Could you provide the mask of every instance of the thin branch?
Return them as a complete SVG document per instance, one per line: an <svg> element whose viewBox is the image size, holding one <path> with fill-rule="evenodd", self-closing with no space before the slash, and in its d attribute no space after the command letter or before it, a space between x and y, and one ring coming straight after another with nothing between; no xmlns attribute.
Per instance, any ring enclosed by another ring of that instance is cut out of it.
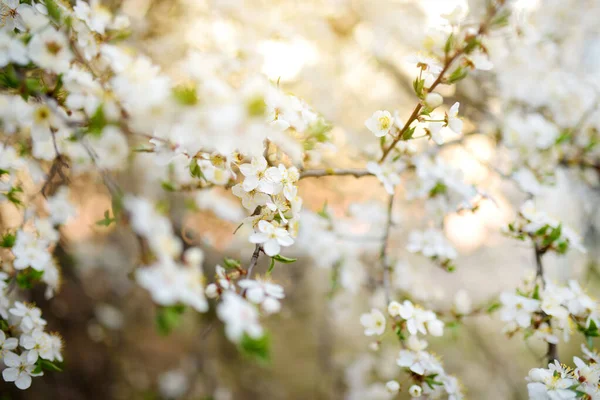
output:
<svg viewBox="0 0 600 400"><path fill-rule="evenodd" d="M389 304L391 300L391 287L390 278L391 266L388 259L387 254L387 250L391 227L392 227L392 215L394 199L394 194L389 196L387 211L387 217L384 236L380 253L380 258L383 268L383 284L386 302L386 304Z"/></svg>
<svg viewBox="0 0 600 400"><path fill-rule="evenodd" d="M246 277L249 278L252 274L253 270L256 265L257 264L261 249L260 245L256 243L255 249L252 256L247 272Z"/></svg>
<svg viewBox="0 0 600 400"><path fill-rule="evenodd" d="M353 176L357 178L368 176L373 176L372 173L364 169L354 169L350 168L346 169L336 168L326 168L328 169L323 169L305 170L300 173L300 179L312 177L337 176Z"/></svg>
<svg viewBox="0 0 600 400"><path fill-rule="evenodd" d="M417 120L423 107L423 103L419 102L415 107L412 113L389 147L384 150L382 156L378 163L382 163L396 146L398 142L402 140L404 135L408 130L413 122ZM455 52L450 58L447 53L446 55L444 65L441 71L436 79L429 88L426 89L427 94L433 92L436 87L443 82L445 75L453 64L457 60L466 52L466 47L463 47ZM499 10L499 7L495 7L492 11L488 13L488 18L480 24L476 35L483 35L487 30L487 25Z"/></svg>
<svg viewBox="0 0 600 400"><path fill-rule="evenodd" d="M536 263L536 277L541 280L542 288L543 289L545 288L546 282L544 275L544 269L542 261L542 257L545 253L545 249L541 249L534 240L534 251ZM549 365L555 361L559 361L558 357L558 353L557 344L552 343L548 343L547 357ZM549 327L551 327L551 320L548 320ZM548 314L543 313L544 317Z"/></svg>

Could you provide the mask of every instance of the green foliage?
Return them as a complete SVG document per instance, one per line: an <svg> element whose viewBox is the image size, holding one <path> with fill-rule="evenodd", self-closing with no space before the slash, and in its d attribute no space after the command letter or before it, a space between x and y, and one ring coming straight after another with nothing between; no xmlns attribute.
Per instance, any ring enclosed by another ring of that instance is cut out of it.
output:
<svg viewBox="0 0 600 400"><path fill-rule="evenodd" d="M432 390L436 389L433 387L437 385L442 387L443 383L435 380L435 378L439 375L437 374L432 374L424 377L424 381Z"/></svg>
<svg viewBox="0 0 600 400"><path fill-rule="evenodd" d="M558 239L560 238L562 230L562 225L559 224L556 228L550 228L552 229L549 235L544 238L542 242L542 246L545 247L549 246L553 243Z"/></svg>
<svg viewBox="0 0 600 400"><path fill-rule="evenodd" d="M170 192L175 192L176 190L175 186L170 182L166 181L162 181L164 182L161 182L161 186L163 189L164 190Z"/></svg>
<svg viewBox="0 0 600 400"><path fill-rule="evenodd" d="M110 226L113 222L116 222L116 219L110 217L110 213L107 209L104 213L104 218L96 222L97 227L98 226L102 226L106 227Z"/></svg>
<svg viewBox="0 0 600 400"><path fill-rule="evenodd" d="M501 303L498 301L494 301L487 307L486 312L489 314L493 313L501 307Z"/></svg>
<svg viewBox="0 0 600 400"><path fill-rule="evenodd" d="M19 194L23 192L23 189L19 187L12 187L6 195L5 195L7 199L8 200L16 206L20 206L23 204L21 199L19 198Z"/></svg>
<svg viewBox="0 0 600 400"><path fill-rule="evenodd" d="M589 339L589 338L598 337L600 336L600 332L594 320L595 319L590 318L589 324L587 327L580 325L578 325L578 330L585 335L585 337Z"/></svg>
<svg viewBox="0 0 600 400"><path fill-rule="evenodd" d="M409 128L403 133L402 138L404 140L409 140L413 137L416 127L417 126L414 126Z"/></svg>
<svg viewBox="0 0 600 400"><path fill-rule="evenodd" d="M241 268L241 263L239 260L226 257L223 260L224 264L226 269L237 269Z"/></svg>
<svg viewBox="0 0 600 400"><path fill-rule="evenodd" d="M100 135L103 129L107 124L106 116L103 109L103 105L100 105L96 110L92 116L90 117L87 132L93 135L98 136Z"/></svg>
<svg viewBox="0 0 600 400"><path fill-rule="evenodd" d="M0 88L8 88L15 89L20 86L20 81L15 68L11 63L4 68L0 69Z"/></svg>
<svg viewBox="0 0 600 400"><path fill-rule="evenodd" d="M439 194L443 194L447 192L447 186L442 182L437 182L435 186L430 190L429 195L430 197L434 197Z"/></svg>
<svg viewBox="0 0 600 400"><path fill-rule="evenodd" d="M16 234L9 232L5 232L0 239L0 247L7 248L11 248L14 246L16 239Z"/></svg>
<svg viewBox="0 0 600 400"><path fill-rule="evenodd" d="M204 179L204 176L199 165L198 164L196 159L192 159L192 160L189 165L189 168L191 176L196 178L203 179Z"/></svg>
<svg viewBox="0 0 600 400"><path fill-rule="evenodd" d="M468 74L468 70L465 68L461 66L459 66L454 70L446 80L446 83L451 84L455 83L465 78Z"/></svg>
<svg viewBox="0 0 600 400"><path fill-rule="evenodd" d="M415 93L420 99L424 98L425 95L424 90L425 80L420 78L421 77L417 77L413 82L413 88L415 92Z"/></svg>
<svg viewBox="0 0 600 400"><path fill-rule="evenodd" d="M239 345L240 351L243 355L260 363L266 364L266 363L270 362L270 336L267 332L259 338L253 338L245 333L244 334Z"/></svg>
<svg viewBox="0 0 600 400"><path fill-rule="evenodd" d="M31 289L36 283L40 281L45 271L39 271L30 267L20 272L16 275L16 281L19 287L23 289Z"/></svg>
<svg viewBox="0 0 600 400"><path fill-rule="evenodd" d="M451 33L445 43L444 47L444 51L447 55L453 48L454 46L454 37L453 33Z"/></svg>
<svg viewBox="0 0 600 400"><path fill-rule="evenodd" d="M270 265L266 275L270 275L273 269L274 269L275 263L276 261L281 263L288 264L289 264L294 262L298 260L295 258L290 258L280 255L276 255L272 257L271 258Z"/></svg>
<svg viewBox="0 0 600 400"><path fill-rule="evenodd" d="M39 357L35 364L36 365L33 371L33 373L39 373L43 371L60 372L62 372L64 367L62 362L54 362L40 358Z"/></svg>
<svg viewBox="0 0 600 400"><path fill-rule="evenodd" d="M55 0L45 0L45 4L48 12L48 16L57 24L61 24L61 11Z"/></svg>
<svg viewBox="0 0 600 400"><path fill-rule="evenodd" d="M155 321L158 332L162 335L166 336L181 323L181 317L186 308L184 305L179 304L172 306L161 306L157 308L157 312Z"/></svg>

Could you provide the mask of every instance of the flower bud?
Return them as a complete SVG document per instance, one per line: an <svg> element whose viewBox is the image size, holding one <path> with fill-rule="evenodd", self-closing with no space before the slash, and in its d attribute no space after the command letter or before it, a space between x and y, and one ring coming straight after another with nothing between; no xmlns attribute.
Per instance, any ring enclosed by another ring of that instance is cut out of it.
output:
<svg viewBox="0 0 600 400"><path fill-rule="evenodd" d="M218 295L218 289L216 284L212 283L205 288L205 294L207 298L213 299L217 297Z"/></svg>
<svg viewBox="0 0 600 400"><path fill-rule="evenodd" d="M191 247L184 252L184 257L183 257L186 263L191 266L197 267L201 266L202 263L204 258L204 254L202 250L200 248L196 247Z"/></svg>
<svg viewBox="0 0 600 400"><path fill-rule="evenodd" d="M426 97L425 98L425 104L428 108L433 109L434 109L440 106L443 102L443 98L440 94L436 93L428 93Z"/></svg>
<svg viewBox="0 0 600 400"><path fill-rule="evenodd" d="M398 392L400 389L400 385L397 381L393 380L391 380L386 383L386 388L389 393L394 394L398 393Z"/></svg>
<svg viewBox="0 0 600 400"><path fill-rule="evenodd" d="M458 314L463 315L470 313L472 309L472 305L471 300L468 294L465 290L459 290L454 297L454 309Z"/></svg>
<svg viewBox="0 0 600 400"><path fill-rule="evenodd" d="M420 386L416 385L412 385L409 389L409 393L411 397L416 398L416 397L420 397L422 393L422 389Z"/></svg>

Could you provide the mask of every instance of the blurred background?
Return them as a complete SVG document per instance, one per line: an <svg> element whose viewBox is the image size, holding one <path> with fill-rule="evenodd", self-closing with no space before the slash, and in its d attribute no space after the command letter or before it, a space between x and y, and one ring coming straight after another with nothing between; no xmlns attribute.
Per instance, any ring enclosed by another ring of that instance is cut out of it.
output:
<svg viewBox="0 0 600 400"><path fill-rule="evenodd" d="M383 299L376 281L379 268L377 257L384 213L385 192L376 179L344 177L301 181L300 190L307 216L300 239L290 254L299 257L299 262L277 267L272 278L287 288L282 313L264 320L272 339L272 361L265 365L244 358L225 337L213 311L205 315L187 311L180 326L167 337L156 332L155 308L148 294L130 279L138 254L134 236L118 227L100 227L95 224L110 206L110 196L98 181L86 179L72 183L79 216L62 229L61 245L56 251L63 273L62 291L50 302L44 300L42 288L32 300L42 308L50 329L61 333L65 342L66 371L36 379L31 389L21 392L0 381L0 399L215 399L314 399L373 398L361 391L375 381L384 382L394 374L398 347L391 339L379 356L366 351L369 340L363 336L358 316ZM407 115L415 102L411 83L414 71L404 58L420 49L429 29L442 23L440 15L451 12L457 5L473 10L474 21L483 1L436 0L125 0L105 2L110 9L119 9L132 19L132 35L127 41L152 57L164 70L178 76L174 65L191 49L228 51L240 57L258 54L255 65L280 86L306 100L334 125L332 150L324 152L322 164L340 167L364 165L364 157L377 149L377 143L362 124L377 109L391 109ZM394 289L440 312L449 312L456 292L465 290L475 307L516 286L535 262L531 247L503 236L500 229L512 220L524 195L488 165L503 166L504 155L494 140L507 103L497 83L502 82L505 52L492 57L498 71L477 73L444 94L448 104L459 100L469 138L442 151L443 158L463 171L467 179L485 189L496 201L484 201L475 213L452 214L444 222L445 233L460 252L455 273L449 275L421 257L409 254L403 249L410 229L426 227L431 217L424 205L397 197L390 251L395 260ZM446 370L459 378L471 399L526 399L526 371L543 363L545 346L504 337L499 320L485 315L469 318L430 343L431 350L443 358ZM132 160L130 169L116 177L125 189L139 192L156 191L153 196L165 206L187 243L200 245L206 250L205 272L211 281L214 267L226 256L249 260L253 246L233 234L242 211L236 199L221 192L176 194L162 192L160 185L149 185L158 178L144 171L144 154ZM589 253L545 258L550 277L560 283L576 277L591 295L599 289L598 249L598 186L592 173L567 168L556 171L556 184L537 196L541 207L582 234ZM563 40L571 46L584 46L575 76L595 73L598 60L591 49L600 49L599 34L583 22L577 31L565 30ZM310 241L319 225L314 214L325 205L341 223L334 241L326 244ZM516 1L518 12L544 14L544 1ZM560 357L567 362L580 350L577 336L567 345L559 345ZM10 210L1 209L0 224L9 227L14 223ZM339 262L339 252L356 256ZM267 267L262 259L257 272L263 275ZM489 43L503 40L502 33Z"/></svg>

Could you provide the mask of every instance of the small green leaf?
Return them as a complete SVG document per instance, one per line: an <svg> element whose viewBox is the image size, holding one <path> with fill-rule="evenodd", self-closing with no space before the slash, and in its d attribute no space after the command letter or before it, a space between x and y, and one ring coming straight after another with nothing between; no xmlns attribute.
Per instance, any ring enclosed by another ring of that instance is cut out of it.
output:
<svg viewBox="0 0 600 400"><path fill-rule="evenodd" d="M16 239L16 234L8 232L7 232L2 235L2 236L0 240L0 247L8 248L12 248L14 246Z"/></svg>
<svg viewBox="0 0 600 400"><path fill-rule="evenodd" d="M39 271L30 267L26 269L19 272L16 276L16 281L19 287L23 289L31 289L36 283L40 281L45 271Z"/></svg>
<svg viewBox="0 0 600 400"><path fill-rule="evenodd" d="M270 264L268 269L267 272L267 276L270 276L274 268L275 264L275 259L272 257L270 260Z"/></svg>
<svg viewBox="0 0 600 400"><path fill-rule="evenodd" d="M536 300L540 300L541 299L540 294L540 288L538 284L536 284L533 293L532 298Z"/></svg>
<svg viewBox="0 0 600 400"><path fill-rule="evenodd" d="M108 210L106 210L104 214L104 218L103 219L96 222L97 227L98 226L102 226L107 227L113 223L114 222L116 222L116 219L110 217L110 214Z"/></svg>
<svg viewBox="0 0 600 400"><path fill-rule="evenodd" d="M57 372L61 372L63 371L62 366L56 363L52 362L51 361L39 358L38 360L41 360L39 365L41 366L43 370Z"/></svg>
<svg viewBox="0 0 600 400"><path fill-rule="evenodd" d="M175 328L181 323L181 316L185 310L185 306L181 305L176 305L172 306L162 306L157 308L156 320L156 324L158 332L162 335L166 336Z"/></svg>
<svg viewBox="0 0 600 400"><path fill-rule="evenodd" d="M107 124L107 121L103 109L103 105L99 105L94 114L90 117L87 132L93 135L99 136L104 128Z"/></svg>
<svg viewBox="0 0 600 400"><path fill-rule="evenodd" d="M0 87L10 88L14 89L20 87L20 81L16 72L15 68L11 63L4 68L0 70Z"/></svg>
<svg viewBox="0 0 600 400"><path fill-rule="evenodd" d="M161 184L162 189L169 192L175 192L176 190L175 186L171 183L166 181L163 181Z"/></svg>
<svg viewBox="0 0 600 400"><path fill-rule="evenodd" d="M492 313L501 307L501 303L497 301L495 301L491 303L486 310L487 313Z"/></svg>
<svg viewBox="0 0 600 400"><path fill-rule="evenodd" d="M61 20L61 11L55 0L45 0L45 4L48 12L48 14L55 23L60 24Z"/></svg>
<svg viewBox="0 0 600 400"><path fill-rule="evenodd" d="M280 255L274 255L276 256L272 257L274 260L279 262L288 264L297 261L297 259L295 258L290 258Z"/></svg>
<svg viewBox="0 0 600 400"><path fill-rule="evenodd" d="M266 333L262 336L258 338L253 338L247 334L245 332L240 342L240 350L244 355L257 361L261 363L268 363L270 360L270 336Z"/></svg>
<svg viewBox="0 0 600 400"><path fill-rule="evenodd" d="M450 52L452 49L454 45L454 38L453 33L451 33L445 43L444 50L444 51L446 54Z"/></svg>
<svg viewBox="0 0 600 400"><path fill-rule="evenodd" d="M468 74L468 70L464 68L461 65L454 70L446 80L447 84L452 84L457 82L465 78Z"/></svg>
<svg viewBox="0 0 600 400"><path fill-rule="evenodd" d="M194 177L204 179L204 176L199 165L198 164L196 159L192 159L190 162L189 167L190 173L192 177Z"/></svg>
<svg viewBox="0 0 600 400"><path fill-rule="evenodd" d="M223 260L224 264L226 269L239 269L241 266L241 262L238 260L226 257Z"/></svg>

